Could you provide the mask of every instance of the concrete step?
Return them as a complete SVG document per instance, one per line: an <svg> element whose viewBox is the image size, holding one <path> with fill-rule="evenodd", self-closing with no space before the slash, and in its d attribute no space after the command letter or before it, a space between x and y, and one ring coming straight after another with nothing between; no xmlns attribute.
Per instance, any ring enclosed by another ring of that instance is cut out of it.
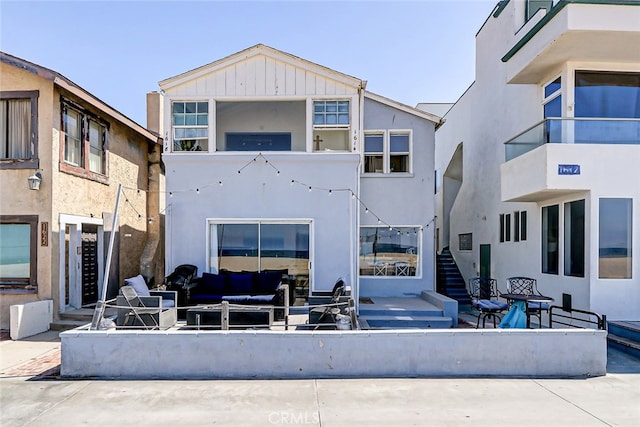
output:
<svg viewBox="0 0 640 427"><path fill-rule="evenodd" d="M640 358L640 342L628 338L622 337L608 332L607 339L608 345L618 349L622 351L635 357Z"/></svg>
<svg viewBox="0 0 640 427"><path fill-rule="evenodd" d="M382 307L378 308L374 305L368 308L366 304L361 304L359 312L360 316L442 316L442 310L435 307L431 309L416 308L410 309L412 308L407 309L399 307L388 308Z"/></svg>
<svg viewBox="0 0 640 427"><path fill-rule="evenodd" d="M58 331L64 331L72 329L79 327L84 326L91 322L91 318L89 321L77 320L68 320L62 319L53 321L50 325L50 329Z"/></svg>
<svg viewBox="0 0 640 427"><path fill-rule="evenodd" d="M387 315L383 316L363 316L361 315L359 319L363 329L401 329L412 328L410 329L441 328L446 329L452 327L453 322L450 317L436 316L391 316Z"/></svg>
<svg viewBox="0 0 640 427"><path fill-rule="evenodd" d="M635 341L640 344L640 322L610 321L612 322L608 322L608 329L609 333L617 336L625 338L630 340Z"/></svg>
<svg viewBox="0 0 640 427"><path fill-rule="evenodd" d="M64 312L59 315L61 319L68 320L86 320L86 324L87 323L91 322L94 312L94 308L82 308L78 309L75 309ZM116 309L112 308L106 308L104 315L106 317L116 316Z"/></svg>

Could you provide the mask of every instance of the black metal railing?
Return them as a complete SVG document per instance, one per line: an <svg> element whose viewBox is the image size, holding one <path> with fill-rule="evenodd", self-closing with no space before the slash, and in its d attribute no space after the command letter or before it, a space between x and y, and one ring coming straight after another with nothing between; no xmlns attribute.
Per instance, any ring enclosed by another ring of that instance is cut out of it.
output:
<svg viewBox="0 0 640 427"><path fill-rule="evenodd" d="M562 306L550 306L549 313L549 328L553 328L553 324L576 328L584 328L595 327L601 330L606 330L606 315L601 315L597 313L589 311L572 308L570 312L564 311ZM575 317L573 313L580 313L588 317ZM559 309L562 313L557 313ZM567 313L569 314L561 314L563 313Z"/></svg>

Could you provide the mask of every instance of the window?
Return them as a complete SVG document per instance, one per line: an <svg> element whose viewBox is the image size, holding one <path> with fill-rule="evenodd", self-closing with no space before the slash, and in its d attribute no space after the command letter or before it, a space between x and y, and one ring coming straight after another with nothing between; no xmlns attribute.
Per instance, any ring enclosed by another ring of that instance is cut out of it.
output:
<svg viewBox="0 0 640 427"><path fill-rule="evenodd" d="M364 172L367 173L382 173L384 170L384 133L365 133L364 141L365 145L365 150Z"/></svg>
<svg viewBox="0 0 640 427"><path fill-rule="evenodd" d="M309 278L309 233L310 225L306 223L275 223L256 221L255 222L233 223L211 222L209 226L209 272L218 273L222 270L226 270L238 272L242 271L287 270L289 275L295 278Z"/></svg>
<svg viewBox="0 0 640 427"><path fill-rule="evenodd" d="M405 172L410 172L409 166L410 164L409 160L410 152L410 137L409 133L403 132L402 133L390 132L390 173Z"/></svg>
<svg viewBox="0 0 640 427"><path fill-rule="evenodd" d="M361 227L360 232L359 272L361 276L409 276L414 277L419 275L419 227Z"/></svg>
<svg viewBox="0 0 640 427"><path fill-rule="evenodd" d="M172 102L173 150L174 151L208 151L209 130L208 125L208 102L204 101L194 102Z"/></svg>
<svg viewBox="0 0 640 427"><path fill-rule="evenodd" d="M364 173L411 173L411 141L412 133L408 130L391 130L387 132L383 131L365 131L364 158Z"/></svg>
<svg viewBox="0 0 640 427"><path fill-rule="evenodd" d="M514 235L514 242L523 241L527 240L527 234L526 230L527 226L527 215L526 211L515 211L513 215L514 215L514 229L513 227Z"/></svg>
<svg viewBox="0 0 640 427"><path fill-rule="evenodd" d="M559 255L558 252L559 225L559 205L554 205L550 206L542 207L542 237L542 272L549 274L558 274Z"/></svg>
<svg viewBox="0 0 640 427"><path fill-rule="evenodd" d="M544 86L543 107L543 114L545 119L562 117L562 99L561 90L562 84L561 77L557 77L556 79ZM557 120L548 120L546 123L546 142L552 143L557 142L561 142L562 134L561 121Z"/></svg>
<svg viewBox="0 0 640 427"><path fill-rule="evenodd" d="M313 102L313 151L349 151L350 104L349 100L317 100Z"/></svg>
<svg viewBox="0 0 640 427"><path fill-rule="evenodd" d="M633 216L632 199L626 198L602 198L599 202L599 270L598 277L606 279L632 279L632 228Z"/></svg>
<svg viewBox="0 0 640 427"><path fill-rule="evenodd" d="M38 216L6 216L2 215L0 219L0 287L5 288L35 287L37 283L36 277L37 273L37 232Z"/></svg>
<svg viewBox="0 0 640 427"><path fill-rule="evenodd" d="M107 135L107 125L83 109L70 103L63 102L62 108L64 140L62 170L84 174L83 171L88 171L91 176L106 175Z"/></svg>
<svg viewBox="0 0 640 427"><path fill-rule="evenodd" d="M37 117L38 109L37 102L39 91L18 92L9 91L0 93L0 168L38 168L37 149Z"/></svg>
<svg viewBox="0 0 640 427"><path fill-rule="evenodd" d="M575 71L575 117L604 118L640 118L640 73L621 73L607 72Z"/></svg>
<svg viewBox="0 0 640 427"><path fill-rule="evenodd" d="M313 106L314 104L313 122L314 126L348 126L350 122L349 117L349 100L324 100L322 101L314 101Z"/></svg>
<svg viewBox="0 0 640 427"><path fill-rule="evenodd" d="M568 276L584 277L585 257L585 199L564 203L564 274Z"/></svg>
<svg viewBox="0 0 640 427"><path fill-rule="evenodd" d="M511 214L500 214L500 242L506 242L511 241Z"/></svg>

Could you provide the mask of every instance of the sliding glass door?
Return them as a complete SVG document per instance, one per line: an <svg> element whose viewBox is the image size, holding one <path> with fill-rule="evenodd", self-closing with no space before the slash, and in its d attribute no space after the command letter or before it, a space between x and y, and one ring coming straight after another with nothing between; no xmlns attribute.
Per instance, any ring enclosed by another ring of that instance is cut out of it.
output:
<svg viewBox="0 0 640 427"><path fill-rule="evenodd" d="M224 270L237 272L244 271L282 271L289 276L289 287L296 289L296 297L308 298L309 279L310 271L310 223L263 221L256 220L244 222L210 221L209 226L209 272L218 273Z"/></svg>

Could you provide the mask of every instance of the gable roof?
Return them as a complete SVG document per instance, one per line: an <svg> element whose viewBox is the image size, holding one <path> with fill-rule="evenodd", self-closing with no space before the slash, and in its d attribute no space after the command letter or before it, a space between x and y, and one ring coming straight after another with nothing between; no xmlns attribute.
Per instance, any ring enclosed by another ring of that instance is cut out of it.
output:
<svg viewBox="0 0 640 427"><path fill-rule="evenodd" d="M364 89L366 86L366 81L331 69L296 56L273 48L262 44L258 44L213 62L169 78L163 80L158 83L162 89L169 89L191 80L213 72L258 55L263 55L270 58L284 62L296 67L303 68L323 76L327 78L335 80L344 84Z"/></svg>
<svg viewBox="0 0 640 427"><path fill-rule="evenodd" d="M387 105L405 112L430 121L436 124L436 129L445 122L440 116L438 116L393 100L377 94L367 91L365 91L364 95L365 97L380 103Z"/></svg>
<svg viewBox="0 0 640 427"><path fill-rule="evenodd" d="M7 53L0 51L0 62L10 65L50 81L95 107L154 143L160 144L158 135L142 126L107 104L81 87L59 73L47 68Z"/></svg>

